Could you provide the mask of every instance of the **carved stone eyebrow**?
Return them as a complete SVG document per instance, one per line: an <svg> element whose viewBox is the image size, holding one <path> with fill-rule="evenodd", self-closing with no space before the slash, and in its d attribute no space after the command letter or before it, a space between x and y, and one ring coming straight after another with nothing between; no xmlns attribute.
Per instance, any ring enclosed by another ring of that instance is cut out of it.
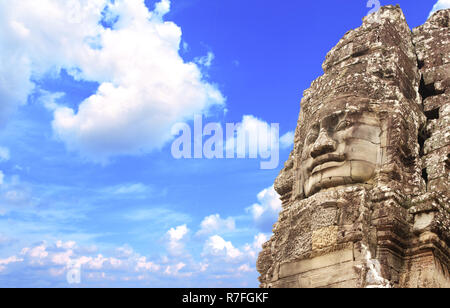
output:
<svg viewBox="0 0 450 308"><path fill-rule="evenodd" d="M357 123L378 127L380 126L380 120L374 113L365 111L364 112L358 113L349 113L342 119L348 121L352 123Z"/></svg>
<svg viewBox="0 0 450 308"><path fill-rule="evenodd" d="M320 130L320 124L318 123L316 123L312 125L309 130L307 134L308 135L312 134L310 133L312 132L316 132L317 134Z"/></svg>
<svg viewBox="0 0 450 308"><path fill-rule="evenodd" d="M320 122L320 128L330 130L336 128L342 121L347 121L353 124L358 123L364 124L366 125L378 127L380 124L379 118L374 115L370 112L364 111L356 111L350 110L352 111L344 111L336 112L323 118Z"/></svg>

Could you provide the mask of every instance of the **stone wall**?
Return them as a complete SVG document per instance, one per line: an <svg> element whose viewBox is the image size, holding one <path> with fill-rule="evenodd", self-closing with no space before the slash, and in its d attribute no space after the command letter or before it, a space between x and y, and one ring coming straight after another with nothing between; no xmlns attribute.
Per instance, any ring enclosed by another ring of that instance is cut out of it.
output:
<svg viewBox="0 0 450 308"><path fill-rule="evenodd" d="M364 19L362 27L348 32L328 54L323 65L324 75L318 78L304 94L294 142L294 149L275 183L275 188L281 196L283 208L273 229L274 235L264 246L257 262L262 287L437 287L450 286L450 206L449 202L450 114L450 9L437 12L422 26L411 31L399 6L381 7L377 14Z"/></svg>

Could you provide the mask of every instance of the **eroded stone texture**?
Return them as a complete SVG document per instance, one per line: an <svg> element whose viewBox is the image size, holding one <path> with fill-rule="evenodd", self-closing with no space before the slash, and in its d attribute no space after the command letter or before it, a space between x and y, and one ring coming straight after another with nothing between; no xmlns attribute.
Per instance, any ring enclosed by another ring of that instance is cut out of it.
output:
<svg viewBox="0 0 450 308"><path fill-rule="evenodd" d="M400 7L396 6L385 6L376 13L378 18L364 18L362 27L348 32L328 54L323 65L324 75L318 78L304 94L295 137L294 149L275 183L275 188L281 196L283 208L273 229L274 236L265 244L257 262L262 287L450 287L450 210L448 189L450 160L450 32L449 28L450 10L443 10L436 13L422 26L410 31Z"/></svg>

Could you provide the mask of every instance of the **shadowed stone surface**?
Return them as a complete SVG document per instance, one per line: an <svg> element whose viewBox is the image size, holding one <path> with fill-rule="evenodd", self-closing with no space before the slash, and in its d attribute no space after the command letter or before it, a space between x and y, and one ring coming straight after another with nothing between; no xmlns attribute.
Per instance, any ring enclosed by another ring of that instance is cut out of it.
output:
<svg viewBox="0 0 450 308"><path fill-rule="evenodd" d="M396 6L384 6L373 16L364 19L362 27L348 32L328 54L323 65L324 75L318 78L304 94L295 136L294 149L275 183L275 188L281 196L283 208L273 229L274 235L263 247L257 262L262 287L450 287L450 209L448 188L450 163L450 10L442 10L433 14L425 24L411 31L400 8Z"/></svg>

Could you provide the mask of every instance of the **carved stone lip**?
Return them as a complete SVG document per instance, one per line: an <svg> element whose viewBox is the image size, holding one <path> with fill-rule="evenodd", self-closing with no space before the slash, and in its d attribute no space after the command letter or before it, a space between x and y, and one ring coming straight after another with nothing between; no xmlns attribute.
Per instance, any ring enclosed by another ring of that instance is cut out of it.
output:
<svg viewBox="0 0 450 308"><path fill-rule="evenodd" d="M320 156L313 160L310 167L308 167L308 171L312 173L313 173L323 165L324 169L333 167L341 165L342 162L345 162L346 158L345 155L339 154L330 153L325 155Z"/></svg>
<svg viewBox="0 0 450 308"><path fill-rule="evenodd" d="M318 165L313 169L311 174L314 174L318 172L324 171L328 169L343 166L345 163L345 161L339 161L341 162L335 161L329 161L322 164Z"/></svg>

